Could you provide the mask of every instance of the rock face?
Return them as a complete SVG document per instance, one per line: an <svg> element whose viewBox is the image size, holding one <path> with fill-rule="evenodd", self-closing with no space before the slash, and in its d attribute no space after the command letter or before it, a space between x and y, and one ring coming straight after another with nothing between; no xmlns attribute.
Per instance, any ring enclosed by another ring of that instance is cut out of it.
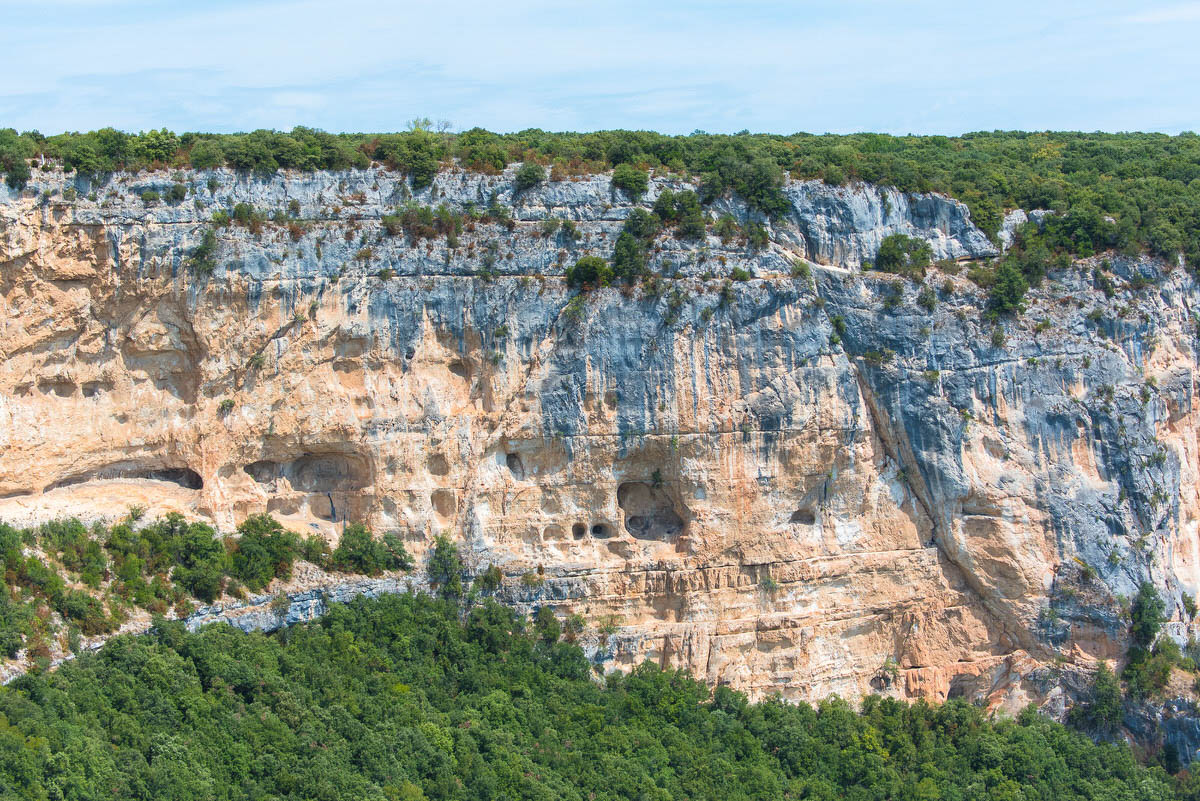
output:
<svg viewBox="0 0 1200 801"><path fill-rule="evenodd" d="M1020 319L986 323L984 294L962 275L930 275L937 306L916 304L918 286L856 270L892 231L926 238L939 258L981 259L997 252L956 201L860 187L788 184L792 211L770 226L771 245L756 252L737 242L656 240L650 265L668 277L661 291L601 289L576 299L560 276L583 253L608 256L632 203L602 175L513 193L511 177L448 172L415 196L396 174L375 170L252 178L221 172L183 174L191 194L181 203L144 205L141 192L169 188L173 175L117 176L99 185L43 177L23 193L0 192L0 518L21 524L66 514L114 518L133 505L211 519L224 529L259 511L332 538L347 519L402 533L419 556L439 532L455 537L473 571L497 563L507 574L502 599L589 619L588 652L609 668L652 659L752 693L802 698L887 692L907 697L971 696L1014 707L1048 698L1039 670L1056 658L1082 670L1125 651L1120 601L1148 577L1162 589L1179 640L1190 632L1180 595L1198 591L1195 283L1183 271L1120 257L1051 275ZM473 223L452 243L385 235L379 218L407 200L462 209L500 203L512 208L512 224ZM219 228L216 272L196 277L186 265L215 211L241 202L291 213L291 224ZM314 586L292 588L297 620L319 608ZM579 238L542 232L549 216L575 221ZM1109 295L1093 286L1092 268L1111 271ZM795 258L816 262L808 279L790 276ZM654 179L646 201L681 182ZM734 199L717 208L750 219ZM724 284L736 267L753 280Z"/></svg>

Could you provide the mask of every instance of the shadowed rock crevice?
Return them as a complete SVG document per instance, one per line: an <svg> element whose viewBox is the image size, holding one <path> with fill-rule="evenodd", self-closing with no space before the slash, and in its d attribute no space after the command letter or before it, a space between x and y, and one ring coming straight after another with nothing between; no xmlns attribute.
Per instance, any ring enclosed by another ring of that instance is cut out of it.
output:
<svg viewBox="0 0 1200 801"><path fill-rule="evenodd" d="M263 460L245 466L244 471L260 484L270 484L281 478L286 479L293 490L318 493L364 489L371 483L370 469L362 458L354 455L332 454L307 454L294 460L282 462Z"/></svg>
<svg viewBox="0 0 1200 801"><path fill-rule="evenodd" d="M617 496L618 504L624 513L626 530L636 539L675 542L685 530L684 520L677 514L673 502L662 490L644 482L626 482L619 485Z"/></svg>
<svg viewBox="0 0 1200 801"><path fill-rule="evenodd" d="M53 483L45 488L45 492L65 487L77 485L96 480L152 480L173 483L188 490L199 490L204 488L203 478L194 470L184 467L149 467L131 462L122 462L113 464L94 470L79 473Z"/></svg>

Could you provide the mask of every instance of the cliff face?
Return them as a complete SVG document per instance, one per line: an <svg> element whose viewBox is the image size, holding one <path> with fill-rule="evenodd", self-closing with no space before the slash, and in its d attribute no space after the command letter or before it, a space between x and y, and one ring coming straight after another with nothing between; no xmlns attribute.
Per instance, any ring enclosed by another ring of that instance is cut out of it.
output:
<svg viewBox="0 0 1200 801"><path fill-rule="evenodd" d="M505 599L589 618L588 650L611 668L650 658L753 693L805 698L883 691L911 697L965 695L1013 706L1054 698L1049 662L1083 667L1125 651L1120 601L1149 576L1164 592L1178 639L1189 633L1180 598L1200 585L1197 539L1197 425L1193 410L1197 287L1184 271L1121 257L1052 274L1021 317L996 328L983 320L984 294L963 275L931 274L937 307L916 305L917 286L857 270L892 231L928 239L937 258L977 259L997 252L956 201L798 182L786 187L793 211L773 225L767 249L659 237L651 268L668 276L661 294L605 288L573 302L561 273L585 252L608 256L631 203L602 176L513 193L511 177L447 172L415 197L396 175L374 171L252 179L221 172L183 175L193 192L180 203L144 205L140 193L171 186L172 175L119 176L102 185L38 182L21 195L0 188L0 519L23 524L56 516L117 517L132 505L208 518L225 528L258 511L332 537L346 518L401 532L417 555L442 531L456 538L474 570L498 563L506 573ZM453 250L446 241L384 236L379 217L410 198L426 204L511 206L514 223L469 225ZM240 202L265 210L291 208L295 223L218 229L218 269L197 278L185 266L215 210ZM541 234L546 217L575 220L580 238ZM1092 267L1111 271L1112 297L1094 286ZM814 261L811 280L790 277L795 257ZM738 266L754 277L725 288L722 279ZM723 200L716 208L747 220L745 207ZM646 199L682 183L655 180Z"/></svg>

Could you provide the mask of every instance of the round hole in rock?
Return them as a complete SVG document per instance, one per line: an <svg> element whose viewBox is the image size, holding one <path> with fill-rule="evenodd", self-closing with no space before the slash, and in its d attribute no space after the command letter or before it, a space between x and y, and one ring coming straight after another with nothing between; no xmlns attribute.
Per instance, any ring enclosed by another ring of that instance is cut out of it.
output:
<svg viewBox="0 0 1200 801"><path fill-rule="evenodd" d="M583 539L586 533L586 526L582 523L575 523L572 527L572 535L575 540L579 540Z"/></svg>
<svg viewBox="0 0 1200 801"><path fill-rule="evenodd" d="M520 455L516 453L507 453L505 459L506 465L510 471L517 480L524 480L525 476L525 472Z"/></svg>
<svg viewBox="0 0 1200 801"><path fill-rule="evenodd" d="M683 520L676 511L671 500L662 490L644 482L624 482L618 488L617 498L619 506L625 514L625 527L634 538L645 540L676 541L683 532L685 525Z"/></svg>
<svg viewBox="0 0 1200 801"><path fill-rule="evenodd" d="M440 453L433 453L428 460L428 469L431 474L439 476L443 476L448 475L450 469L448 461L444 455Z"/></svg>
<svg viewBox="0 0 1200 801"><path fill-rule="evenodd" d="M431 495L431 502L435 510L441 517L446 518L452 517L457 510L457 504L455 495L453 491L448 489L437 489Z"/></svg>
<svg viewBox="0 0 1200 801"><path fill-rule="evenodd" d="M199 490L203 488L204 484L202 477L195 471L189 468L170 468L161 470L151 471L147 477L151 479L174 483L186 489Z"/></svg>
<svg viewBox="0 0 1200 801"><path fill-rule="evenodd" d="M790 516L790 522L794 524L809 525L815 524L815 514L811 509L805 508L799 508Z"/></svg>
<svg viewBox="0 0 1200 801"><path fill-rule="evenodd" d="M612 528L608 525L604 523L597 523L592 526L591 532L593 537L604 539L610 538L613 534Z"/></svg>

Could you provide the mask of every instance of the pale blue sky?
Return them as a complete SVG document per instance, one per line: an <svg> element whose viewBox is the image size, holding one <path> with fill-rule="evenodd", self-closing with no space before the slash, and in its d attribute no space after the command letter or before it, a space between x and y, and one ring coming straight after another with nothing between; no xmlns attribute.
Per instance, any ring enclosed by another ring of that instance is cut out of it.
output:
<svg viewBox="0 0 1200 801"><path fill-rule="evenodd" d="M494 130L644 128L673 133L707 131L953 133L994 128L1175 131L1200 129L1200 2L1054 2L958 0L795 2L743 2L620 0L598 3L531 0L392 3L357 0L0 0L0 126L52 133L111 125L131 131L155 127L224 132L305 124L333 131L395 131L416 115L449 120L458 131L477 124Z"/></svg>

